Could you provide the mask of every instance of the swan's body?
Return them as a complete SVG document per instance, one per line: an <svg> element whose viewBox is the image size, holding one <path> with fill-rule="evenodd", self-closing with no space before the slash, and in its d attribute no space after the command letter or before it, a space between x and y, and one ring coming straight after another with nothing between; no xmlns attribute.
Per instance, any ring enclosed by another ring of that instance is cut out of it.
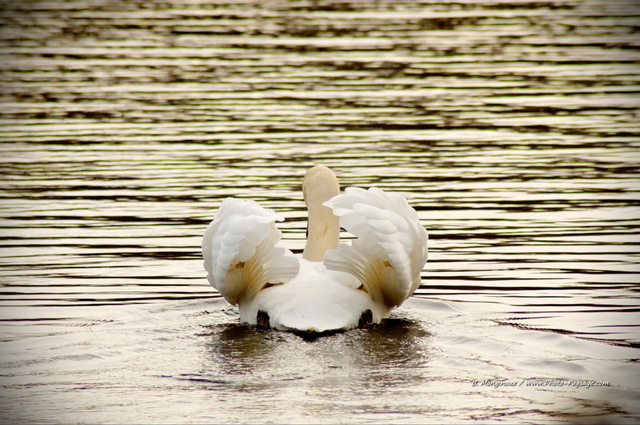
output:
<svg viewBox="0 0 640 425"><path fill-rule="evenodd" d="M310 332L324 332L353 328L379 322L413 293L420 283L420 273L427 259L427 232L420 223L416 212L401 195L382 191L374 187L369 189L347 188L344 194L340 194L338 181L332 171L321 165L308 170L303 183L303 191L309 214L307 242L301 259L279 245L281 234L274 223L283 219L252 201L229 198L224 200L203 237L203 256L209 282L232 304L239 306L241 321L283 330ZM358 238L348 243L339 243L340 226Z"/></svg>

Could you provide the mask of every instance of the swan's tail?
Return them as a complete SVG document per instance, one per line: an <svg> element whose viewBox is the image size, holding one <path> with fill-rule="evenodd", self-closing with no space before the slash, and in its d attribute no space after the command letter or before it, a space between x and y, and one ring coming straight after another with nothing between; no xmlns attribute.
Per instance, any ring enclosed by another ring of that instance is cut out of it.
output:
<svg viewBox="0 0 640 425"><path fill-rule="evenodd" d="M202 245L204 264L210 284L220 292L228 301L234 305L243 300L251 300L262 289L266 286L279 284L287 282L297 275L299 268L299 261L289 250L277 245L281 238L281 232L275 227L275 222L284 220L272 211L263 208L253 201L228 198L223 201L214 219L209 225L204 235Z"/></svg>
<svg viewBox="0 0 640 425"><path fill-rule="evenodd" d="M332 208L335 215L340 217L340 223L343 228L358 238L349 245L342 243L334 250L326 251L324 262L328 269L350 273L358 279L373 301L391 308L399 305L414 292L420 284L420 274L427 259L427 232L420 222L416 211L410 206L402 195L395 193L386 193L377 188L373 187L368 190L357 188L347 188L344 194L338 195L323 204Z"/></svg>

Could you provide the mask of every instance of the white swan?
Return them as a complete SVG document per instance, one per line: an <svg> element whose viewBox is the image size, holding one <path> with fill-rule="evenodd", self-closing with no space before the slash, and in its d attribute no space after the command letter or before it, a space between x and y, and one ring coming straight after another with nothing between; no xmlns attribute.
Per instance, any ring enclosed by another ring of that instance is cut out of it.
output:
<svg viewBox="0 0 640 425"><path fill-rule="evenodd" d="M208 280L231 304L239 306L241 321L282 330L320 333L366 326L371 323L378 323L415 291L421 282L420 273L427 259L427 232L420 223L417 213L400 194L384 192L376 187L368 189L348 188L341 195L337 178L329 168L316 165L306 173L302 187L308 210L308 237L301 259L279 245L281 234L274 222L284 220L272 211L263 208L253 201L225 198L203 237L203 257ZM339 243L340 226L355 236L349 243Z"/></svg>

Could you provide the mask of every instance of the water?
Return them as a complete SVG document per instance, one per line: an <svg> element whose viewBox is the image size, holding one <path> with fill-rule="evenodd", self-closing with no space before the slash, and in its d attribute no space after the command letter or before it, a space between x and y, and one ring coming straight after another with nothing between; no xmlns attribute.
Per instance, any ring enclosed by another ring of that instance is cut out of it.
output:
<svg viewBox="0 0 640 425"><path fill-rule="evenodd" d="M636 423L640 417L638 300L640 115L638 8L633 1L324 1L73 1L11 2L2 5L0 37L1 179L0 420L13 423L252 423L423 423L498 422L521 423ZM207 283L200 255L200 237L222 199L230 195L253 199L284 214L284 243L297 253L303 249L306 214L299 185L306 169L317 162L332 167L344 186L376 186L405 194L430 232L430 255L419 290L382 326L306 341L294 335L239 325L236 310L224 302Z"/></svg>

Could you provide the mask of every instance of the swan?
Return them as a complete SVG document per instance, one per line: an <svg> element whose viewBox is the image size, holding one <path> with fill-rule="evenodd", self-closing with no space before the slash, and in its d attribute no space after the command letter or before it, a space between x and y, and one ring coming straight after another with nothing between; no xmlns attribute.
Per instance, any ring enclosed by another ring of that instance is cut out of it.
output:
<svg viewBox="0 0 640 425"><path fill-rule="evenodd" d="M427 231L420 223L417 213L400 194L386 192L376 187L367 189L348 187L342 195L336 175L326 166L316 165L306 172L302 185L303 196L308 210L307 239L301 258L279 244L282 234L274 224L284 218L252 201L226 197L203 235L202 250L208 281L230 304L238 305L241 322L280 330L307 333L326 333L377 324L414 292L421 282L420 274L427 260ZM340 243L340 227L356 237Z"/></svg>

